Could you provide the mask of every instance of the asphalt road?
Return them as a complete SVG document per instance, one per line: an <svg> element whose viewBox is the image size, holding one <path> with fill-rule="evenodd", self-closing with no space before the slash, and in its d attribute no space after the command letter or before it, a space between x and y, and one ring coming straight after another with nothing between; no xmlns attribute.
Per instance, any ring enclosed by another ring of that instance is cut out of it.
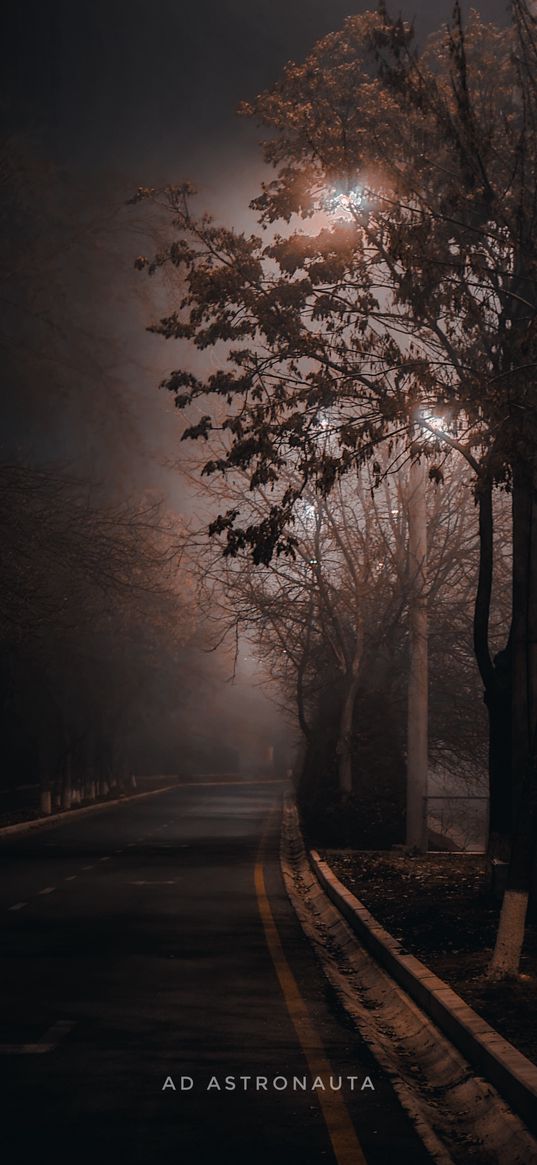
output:
<svg viewBox="0 0 537 1165"><path fill-rule="evenodd" d="M0 910L2 915L0 1016L1 1130L4 1158L11 1165L41 1161L142 1165L176 1162L293 1165L387 1165L421 1165L429 1159L387 1080L338 1008L287 900L278 865L279 785L257 781L246 784L202 784L127 803L0 842ZM341 1092L331 1091L326 1073L342 1078ZM325 1093L312 1087L317 1072L324 1072ZM226 1090L225 1077L234 1077L235 1090Z"/></svg>

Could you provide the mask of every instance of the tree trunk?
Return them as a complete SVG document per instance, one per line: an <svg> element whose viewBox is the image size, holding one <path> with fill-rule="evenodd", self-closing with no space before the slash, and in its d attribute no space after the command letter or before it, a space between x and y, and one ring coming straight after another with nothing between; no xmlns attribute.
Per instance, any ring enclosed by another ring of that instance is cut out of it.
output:
<svg viewBox="0 0 537 1165"><path fill-rule="evenodd" d="M68 745L65 757L63 778L62 791L62 809L67 810L71 809L72 797L72 755L70 746Z"/></svg>
<svg viewBox="0 0 537 1165"><path fill-rule="evenodd" d="M52 810L52 796L50 776L50 770L48 758L46 754L40 756L40 811L43 816L47 816L51 814Z"/></svg>
<svg viewBox="0 0 537 1165"><path fill-rule="evenodd" d="M536 793L537 671L537 478L534 465L523 464L516 467L513 474L513 610L512 633L513 660L512 768L515 803L515 826L510 861L495 948L488 974L495 979L518 974L523 943L535 843Z"/></svg>
<svg viewBox="0 0 537 1165"><path fill-rule="evenodd" d="M42 781L40 792L40 811L43 816L47 816L51 814L52 810L52 800L50 784L45 786Z"/></svg>
<svg viewBox="0 0 537 1165"><path fill-rule="evenodd" d="M359 674L362 646L359 625L355 629L355 634L352 657L347 657L345 677L346 684L340 717L337 747L338 765L338 779L340 795L347 798L352 792L353 785L352 762L352 736L354 711L359 680Z"/></svg>
<svg viewBox="0 0 537 1165"><path fill-rule="evenodd" d="M310 637L309 632L304 649L298 663L296 685L296 694L298 721L302 733L306 740L311 741L311 731L305 711L304 686L304 681L306 666L308 666L310 650L309 643Z"/></svg>
<svg viewBox="0 0 537 1165"><path fill-rule="evenodd" d="M512 697L511 650L510 645L496 656L494 662L496 681L492 689L484 690L489 722L489 831L487 847L488 860L508 861L510 856L513 818L511 769L512 765Z"/></svg>
<svg viewBox="0 0 537 1165"><path fill-rule="evenodd" d="M523 945L535 846L535 807L534 778L529 771L519 796L515 829L506 887L503 898L495 946L487 977L494 979L512 977L518 975Z"/></svg>
<svg viewBox="0 0 537 1165"><path fill-rule="evenodd" d="M410 605L409 610L410 634L410 663L408 685L406 842L411 847L426 853L428 846L427 812L428 756L428 639L426 490L425 466L414 460L410 467L408 497Z"/></svg>
<svg viewBox="0 0 537 1165"><path fill-rule="evenodd" d="M509 860L512 825L512 792L511 769L512 735L511 729L512 713L512 650L511 637L506 648L491 659L489 644L489 633L493 570L493 520L492 481L488 478L478 481L477 498L479 510L479 568L473 626L474 652L484 687L484 700L488 713L489 739L489 825L487 851L489 859Z"/></svg>
<svg viewBox="0 0 537 1165"><path fill-rule="evenodd" d="M358 676L352 673L347 683L340 719L337 748L338 764L338 781L340 794L347 798L352 792L353 783L352 776L352 734L354 709L358 684Z"/></svg>

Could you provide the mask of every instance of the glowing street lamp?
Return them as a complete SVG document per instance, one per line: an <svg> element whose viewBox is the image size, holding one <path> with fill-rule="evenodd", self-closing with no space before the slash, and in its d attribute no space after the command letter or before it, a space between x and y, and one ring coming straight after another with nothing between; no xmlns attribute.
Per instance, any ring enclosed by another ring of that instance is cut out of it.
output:
<svg viewBox="0 0 537 1165"><path fill-rule="evenodd" d="M328 193L324 200L324 207L327 213L336 219L343 221L351 221L357 213L363 210L365 205L365 197L363 188L358 185L354 185L345 190L334 188Z"/></svg>
<svg viewBox="0 0 537 1165"><path fill-rule="evenodd" d="M428 846L427 810L428 774L428 632L427 577L426 468L423 460L414 457L411 461L408 481L407 504L409 535L409 549L410 594L409 603L410 642L410 658L407 705L407 784L406 843L410 847L426 853ZM356 183L343 188L333 188L324 199L324 208L333 218L349 222L354 220L367 209L368 201L363 187ZM422 418L430 429L434 427L434 416L428 409ZM419 427L419 415L413 428Z"/></svg>

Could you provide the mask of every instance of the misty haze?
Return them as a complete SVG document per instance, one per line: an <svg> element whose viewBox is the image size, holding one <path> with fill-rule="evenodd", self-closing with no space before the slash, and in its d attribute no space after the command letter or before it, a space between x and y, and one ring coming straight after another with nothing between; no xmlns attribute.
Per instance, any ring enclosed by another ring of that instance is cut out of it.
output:
<svg viewBox="0 0 537 1165"><path fill-rule="evenodd" d="M267 1165L333 1165L537 1163L537 412L537 9L532 0L379 4L334 0L74 3L33 1L6 14L0 143L2 433L0 452L0 837L3 983L0 1040L5 1139L10 1161L165 1163L173 1158Z"/></svg>

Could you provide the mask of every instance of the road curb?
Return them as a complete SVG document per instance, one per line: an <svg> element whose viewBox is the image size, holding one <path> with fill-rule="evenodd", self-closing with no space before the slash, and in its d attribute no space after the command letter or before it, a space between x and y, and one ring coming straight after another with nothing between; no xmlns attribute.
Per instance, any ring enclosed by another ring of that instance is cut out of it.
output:
<svg viewBox="0 0 537 1165"><path fill-rule="evenodd" d="M146 798L179 788L178 783L156 789L148 790L142 793L125 795L111 800L104 800L76 809L71 809L58 813L17 823L7 826L0 827L0 839L37 829L55 825L99 810L103 810L137 800Z"/></svg>
<svg viewBox="0 0 537 1165"><path fill-rule="evenodd" d="M418 959L405 953L401 945L339 880L327 862L323 861L315 850L310 851L304 846L313 873L322 888L368 951L388 972L418 1006L431 1018L478 1073L491 1083L532 1131L537 1133L537 1067L479 1016L443 981ZM297 845L304 845L297 819Z"/></svg>

